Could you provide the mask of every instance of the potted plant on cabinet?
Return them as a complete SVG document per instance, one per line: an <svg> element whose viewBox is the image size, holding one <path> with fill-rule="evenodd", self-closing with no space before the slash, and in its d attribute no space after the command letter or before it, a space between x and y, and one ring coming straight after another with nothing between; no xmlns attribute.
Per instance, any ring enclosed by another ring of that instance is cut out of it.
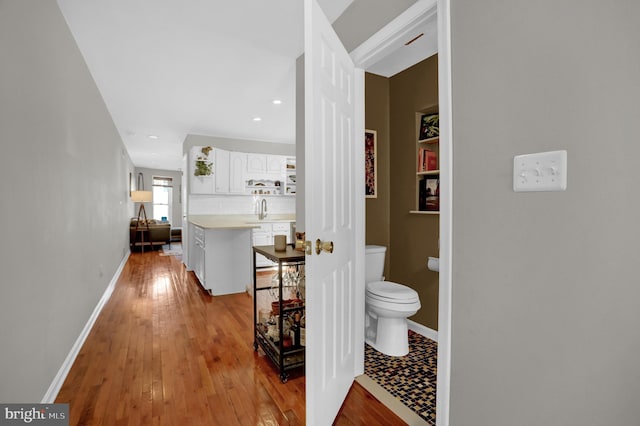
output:
<svg viewBox="0 0 640 426"><path fill-rule="evenodd" d="M202 155L198 155L196 159L195 164L194 176L209 176L213 174L213 163L209 159L209 153L214 149L210 146L206 146L201 149Z"/></svg>

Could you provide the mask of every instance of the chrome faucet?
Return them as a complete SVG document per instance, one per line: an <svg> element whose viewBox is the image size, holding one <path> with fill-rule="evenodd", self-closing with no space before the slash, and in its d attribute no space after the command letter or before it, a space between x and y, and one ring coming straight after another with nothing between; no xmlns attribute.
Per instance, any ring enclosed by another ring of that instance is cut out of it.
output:
<svg viewBox="0 0 640 426"><path fill-rule="evenodd" d="M262 198L260 202L259 211L258 216L260 220L264 219L267 215L267 202L266 198Z"/></svg>

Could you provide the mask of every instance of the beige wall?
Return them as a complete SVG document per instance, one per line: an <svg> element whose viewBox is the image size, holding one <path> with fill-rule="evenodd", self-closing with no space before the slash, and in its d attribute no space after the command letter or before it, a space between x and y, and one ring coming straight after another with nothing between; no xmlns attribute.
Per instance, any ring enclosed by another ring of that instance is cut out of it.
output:
<svg viewBox="0 0 640 426"><path fill-rule="evenodd" d="M437 54L390 78L390 210L390 268L387 279L407 285L413 288L419 293L422 307L411 319L434 330L438 330L438 274L427 269L426 265L428 256L438 257L439 216L410 214L409 210L416 210L416 112L433 108L438 105L437 66Z"/></svg>
<svg viewBox="0 0 640 426"><path fill-rule="evenodd" d="M590 0L539 1L451 0L453 115L453 241L451 425L522 426L557 425L621 426L638 425L640 417L640 281L638 269L640 233L640 208L638 162L640 155L638 120L640 116L640 1L616 0L606 3ZM568 187L566 192L514 193L512 189L513 155L559 149L568 150Z"/></svg>
<svg viewBox="0 0 640 426"><path fill-rule="evenodd" d="M422 307L411 319L434 330L438 330L438 274L427 269L426 264L428 256L438 257L439 217L434 215L415 215L408 212L416 209L416 112L437 109L438 98L437 81L437 56L434 56L388 79L371 74L365 74L365 127L378 132L378 198L366 199L366 243L388 246L385 268L386 279L398 282L415 289L419 294Z"/></svg>
<svg viewBox="0 0 640 426"><path fill-rule="evenodd" d="M377 131L377 198L366 198L366 244L374 244L389 247L390 243L390 217L389 213L390 197L390 175L389 136L389 80L383 77L367 73L365 73L365 125L366 129ZM390 270L390 255L386 259L385 272Z"/></svg>
<svg viewBox="0 0 640 426"><path fill-rule="evenodd" d="M132 206L129 197L129 172L133 172L133 167L109 114L55 1L51 0L6 0L0 2L0 147L0 192L3 198L0 208L4 249L0 258L0 341L0 402L40 402L128 251L128 222Z"/></svg>

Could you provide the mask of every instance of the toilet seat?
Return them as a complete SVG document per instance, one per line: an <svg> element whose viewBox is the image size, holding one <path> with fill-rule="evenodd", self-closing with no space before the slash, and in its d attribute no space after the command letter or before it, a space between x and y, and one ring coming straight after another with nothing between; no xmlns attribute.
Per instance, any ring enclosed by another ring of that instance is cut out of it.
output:
<svg viewBox="0 0 640 426"><path fill-rule="evenodd" d="M366 295L369 299L384 302L398 304L413 304L417 302L419 303L419 297L416 291L406 286L400 284L387 281L377 281L366 284Z"/></svg>

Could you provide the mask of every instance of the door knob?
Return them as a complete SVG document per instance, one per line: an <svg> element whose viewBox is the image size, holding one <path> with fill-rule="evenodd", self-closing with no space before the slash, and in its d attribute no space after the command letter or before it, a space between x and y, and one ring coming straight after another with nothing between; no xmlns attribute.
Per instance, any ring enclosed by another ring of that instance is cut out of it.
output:
<svg viewBox="0 0 640 426"><path fill-rule="evenodd" d="M320 254L323 250L329 253L333 253L333 250L334 246L332 241L324 242L319 239L317 239L315 244L316 254Z"/></svg>

